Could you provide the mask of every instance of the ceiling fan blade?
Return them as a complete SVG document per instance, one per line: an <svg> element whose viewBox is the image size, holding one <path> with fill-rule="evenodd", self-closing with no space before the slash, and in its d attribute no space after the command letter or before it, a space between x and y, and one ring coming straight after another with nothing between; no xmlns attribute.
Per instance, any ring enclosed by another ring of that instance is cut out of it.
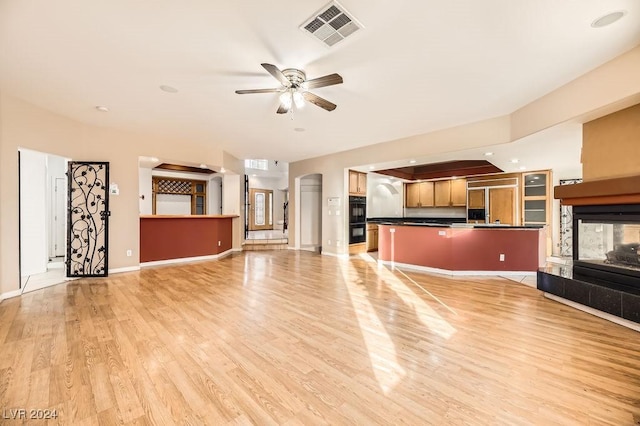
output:
<svg viewBox="0 0 640 426"><path fill-rule="evenodd" d="M284 114L290 111L291 106L288 107L281 103L277 111L277 114Z"/></svg>
<svg viewBox="0 0 640 426"><path fill-rule="evenodd" d="M282 84L287 88L291 86L291 83L282 72L281 70L274 65L266 63L262 63L261 65L274 77Z"/></svg>
<svg viewBox="0 0 640 426"><path fill-rule="evenodd" d="M240 94L244 94L265 93L276 93L284 91L284 88L274 88L272 89L260 89L240 90L236 90L235 93Z"/></svg>
<svg viewBox="0 0 640 426"><path fill-rule="evenodd" d="M305 100L328 111L333 111L337 106L329 101L309 92L303 92L302 94Z"/></svg>
<svg viewBox="0 0 640 426"><path fill-rule="evenodd" d="M329 75L309 80L302 83L302 87L310 89L324 87L343 83L342 77L338 74L334 73Z"/></svg>

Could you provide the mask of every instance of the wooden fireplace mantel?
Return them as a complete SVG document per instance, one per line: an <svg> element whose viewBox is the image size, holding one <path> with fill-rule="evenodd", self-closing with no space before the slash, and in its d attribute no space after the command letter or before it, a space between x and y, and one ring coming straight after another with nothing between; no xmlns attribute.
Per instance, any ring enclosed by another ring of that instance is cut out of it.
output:
<svg viewBox="0 0 640 426"><path fill-rule="evenodd" d="M592 181L571 185L554 186L554 199L560 199L562 205L582 206L591 205L637 204L640 204L640 175Z"/></svg>

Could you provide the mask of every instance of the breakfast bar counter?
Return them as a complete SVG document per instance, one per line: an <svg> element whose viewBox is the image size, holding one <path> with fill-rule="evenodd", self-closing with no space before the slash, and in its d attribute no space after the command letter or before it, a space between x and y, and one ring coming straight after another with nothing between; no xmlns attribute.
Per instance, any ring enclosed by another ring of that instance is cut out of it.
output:
<svg viewBox="0 0 640 426"><path fill-rule="evenodd" d="M484 224L474 225L456 224L380 223L378 235L378 258L379 262L456 275L487 275L534 274L545 262L545 249L546 229L542 227L515 226Z"/></svg>

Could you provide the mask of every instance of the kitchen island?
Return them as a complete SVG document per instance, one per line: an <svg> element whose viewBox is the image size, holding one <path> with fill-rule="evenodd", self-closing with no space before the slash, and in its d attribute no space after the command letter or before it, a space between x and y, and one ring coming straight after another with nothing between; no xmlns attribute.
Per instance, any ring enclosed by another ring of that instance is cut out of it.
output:
<svg viewBox="0 0 640 426"><path fill-rule="evenodd" d="M140 219L140 261L142 266L149 266L161 264L210 259L217 258L232 250L232 222L236 215L142 215Z"/></svg>
<svg viewBox="0 0 640 426"><path fill-rule="evenodd" d="M545 265L545 249L546 229L542 227L483 224L462 224L412 223L408 222L390 223L380 222L378 226L378 261L383 263L434 272L456 275L534 275L538 268Z"/></svg>

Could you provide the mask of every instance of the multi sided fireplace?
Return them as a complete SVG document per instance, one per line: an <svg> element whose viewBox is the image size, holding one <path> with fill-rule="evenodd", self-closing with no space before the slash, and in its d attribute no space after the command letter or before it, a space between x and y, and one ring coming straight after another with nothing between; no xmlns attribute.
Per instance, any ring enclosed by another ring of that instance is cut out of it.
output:
<svg viewBox="0 0 640 426"><path fill-rule="evenodd" d="M590 206L574 206L573 213L573 250L574 278L616 287L620 286L640 289L640 205L592 205Z"/></svg>
<svg viewBox="0 0 640 426"><path fill-rule="evenodd" d="M538 271L537 288L544 291L546 295L559 301L570 301L609 315L640 324L640 259L638 255L640 247L640 175L635 176L557 186L553 189L555 198L560 199L562 204L573 208L573 264L572 268L550 267Z"/></svg>

